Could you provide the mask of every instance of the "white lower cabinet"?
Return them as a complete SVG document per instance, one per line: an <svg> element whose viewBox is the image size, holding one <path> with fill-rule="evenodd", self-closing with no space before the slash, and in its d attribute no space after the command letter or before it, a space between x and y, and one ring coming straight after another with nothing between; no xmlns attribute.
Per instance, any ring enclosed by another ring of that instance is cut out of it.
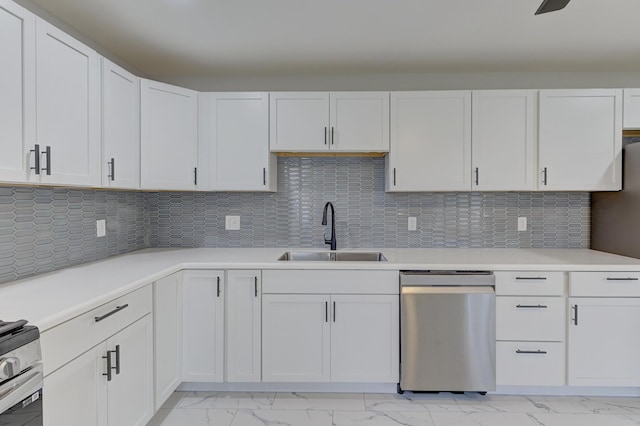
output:
<svg viewBox="0 0 640 426"><path fill-rule="evenodd" d="M263 299L263 382L361 382L394 383L398 381L399 359L399 299L397 295L336 295L302 294L264 294Z"/></svg>
<svg viewBox="0 0 640 426"><path fill-rule="evenodd" d="M496 383L500 385L545 386L560 386L565 384L565 342L526 342L498 341L496 349Z"/></svg>
<svg viewBox="0 0 640 426"><path fill-rule="evenodd" d="M155 408L157 411L181 383L182 345L182 274L179 272L154 282L154 314L155 398Z"/></svg>
<svg viewBox="0 0 640 426"><path fill-rule="evenodd" d="M98 425L123 426L121 425L145 426L154 414L153 403L153 355L152 350L153 328L151 314L147 315L65 365L45 378L44 385L44 424L48 426L87 426Z"/></svg>
<svg viewBox="0 0 640 426"><path fill-rule="evenodd" d="M182 379L186 382L222 382L224 378L223 362L224 348L224 271L206 270L185 270L183 276L182 355Z"/></svg>
<svg viewBox="0 0 640 426"><path fill-rule="evenodd" d="M226 382L261 382L261 270L235 270L226 272L226 290L225 294L226 310L225 342L226 354Z"/></svg>

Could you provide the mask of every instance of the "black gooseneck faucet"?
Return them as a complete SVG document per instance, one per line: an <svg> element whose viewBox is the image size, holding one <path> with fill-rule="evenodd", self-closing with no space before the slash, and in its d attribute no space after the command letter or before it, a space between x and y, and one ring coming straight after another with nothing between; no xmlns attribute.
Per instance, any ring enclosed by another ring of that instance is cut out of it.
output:
<svg viewBox="0 0 640 426"><path fill-rule="evenodd" d="M331 202L327 202L324 207L322 222L322 225L327 225L327 215L328 207L331 207L331 214L332 218L331 227L331 238L329 239L326 238L326 233L324 237L325 244L329 244L331 250L336 250L336 239L335 216L335 210L333 205Z"/></svg>

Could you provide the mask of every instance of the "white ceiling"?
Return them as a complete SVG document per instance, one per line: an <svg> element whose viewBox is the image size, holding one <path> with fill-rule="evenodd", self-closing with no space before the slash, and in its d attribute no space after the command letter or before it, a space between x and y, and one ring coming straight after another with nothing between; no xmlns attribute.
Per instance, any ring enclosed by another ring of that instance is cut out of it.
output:
<svg viewBox="0 0 640 426"><path fill-rule="evenodd" d="M94 0L31 0L148 76L191 76L401 72L556 71L640 71L640 0L573 0L564 10L544 15L533 16L542 0Z"/></svg>

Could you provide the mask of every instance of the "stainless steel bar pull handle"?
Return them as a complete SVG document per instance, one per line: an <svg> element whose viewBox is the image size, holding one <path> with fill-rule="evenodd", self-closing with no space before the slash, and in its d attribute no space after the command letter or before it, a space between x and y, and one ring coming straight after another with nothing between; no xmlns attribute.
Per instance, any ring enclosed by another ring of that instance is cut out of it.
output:
<svg viewBox="0 0 640 426"><path fill-rule="evenodd" d="M543 170L543 185L547 186L547 167L544 167Z"/></svg>
<svg viewBox="0 0 640 426"><path fill-rule="evenodd" d="M258 297L258 276L254 277L254 287L255 297Z"/></svg>
<svg viewBox="0 0 640 426"><path fill-rule="evenodd" d="M327 130L328 130L326 126L324 128L324 144L327 145Z"/></svg>
<svg viewBox="0 0 640 426"><path fill-rule="evenodd" d="M331 145L334 145L334 128L332 125L331 130Z"/></svg>
<svg viewBox="0 0 640 426"><path fill-rule="evenodd" d="M221 279L218 275L217 280L217 297L219 298L221 293L220 282L221 284Z"/></svg>
<svg viewBox="0 0 640 426"><path fill-rule="evenodd" d="M94 318L95 322L99 322L115 314L128 307L129 305L130 304L126 304L124 305L118 306L113 310L101 316L95 317Z"/></svg>
<svg viewBox="0 0 640 426"><path fill-rule="evenodd" d="M112 379L112 369L113 369L111 361L111 351L107 351L106 355L101 358L106 359L107 364L106 369L106 373L102 373L104 374L102 375L107 377L107 381L111 381Z"/></svg>
<svg viewBox="0 0 640 426"><path fill-rule="evenodd" d="M578 305L576 304L577 305L573 305L571 308L574 313L574 317L572 319L574 323L574 325L578 326Z"/></svg>
<svg viewBox="0 0 640 426"><path fill-rule="evenodd" d="M42 167L40 171L46 171L46 175L51 175L51 147L47 145L44 153L46 156L46 168Z"/></svg>
<svg viewBox="0 0 640 426"><path fill-rule="evenodd" d="M396 183L396 168L394 168L393 171L393 184L395 187Z"/></svg>
<svg viewBox="0 0 640 426"><path fill-rule="evenodd" d="M542 277L538 276L534 277L524 277L518 276L514 279L519 280L547 280L547 277Z"/></svg>
<svg viewBox="0 0 640 426"><path fill-rule="evenodd" d="M263 185L267 186L266 185L266 168L263 168Z"/></svg>
<svg viewBox="0 0 640 426"><path fill-rule="evenodd" d="M197 167L194 167L194 185L197 185Z"/></svg>
<svg viewBox="0 0 640 426"><path fill-rule="evenodd" d="M325 322L328 322L328 303L329 302L325 301Z"/></svg>
<svg viewBox="0 0 640 426"><path fill-rule="evenodd" d="M519 304L515 306L518 308L540 308L545 309L549 307L546 305L540 305L542 304L534 305L521 305Z"/></svg>
<svg viewBox="0 0 640 426"><path fill-rule="evenodd" d="M333 301L333 321L335 324L336 320L336 303L337 302Z"/></svg>
<svg viewBox="0 0 640 426"><path fill-rule="evenodd" d="M607 277L606 280L609 281L636 281L639 279L636 277Z"/></svg>
<svg viewBox="0 0 640 426"><path fill-rule="evenodd" d="M39 144L35 144L34 149L29 151L33 153L34 153L34 167L29 168L32 170L35 170L35 175L39 175L41 170L40 161L40 146Z"/></svg>
<svg viewBox="0 0 640 426"><path fill-rule="evenodd" d="M115 369L116 373L116 375L119 375L120 373L120 345L116 345L115 350L116 351L111 351L115 353L116 363L115 367L112 367Z"/></svg>
<svg viewBox="0 0 640 426"><path fill-rule="evenodd" d="M477 166L475 169L475 185L478 186L479 184L479 169Z"/></svg>
<svg viewBox="0 0 640 426"><path fill-rule="evenodd" d="M525 351L517 349L516 352L518 354L547 354L547 351L538 350L534 351Z"/></svg>
<svg viewBox="0 0 640 426"><path fill-rule="evenodd" d="M110 173L107 177L112 181L116 180L115 179L115 160L116 159L112 158L111 159L108 163L108 165L110 169Z"/></svg>

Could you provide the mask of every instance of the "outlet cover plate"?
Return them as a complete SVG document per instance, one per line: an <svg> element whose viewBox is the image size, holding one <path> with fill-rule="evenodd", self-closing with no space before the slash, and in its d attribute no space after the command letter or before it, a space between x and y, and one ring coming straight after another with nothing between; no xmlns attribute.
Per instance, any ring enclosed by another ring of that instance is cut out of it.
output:
<svg viewBox="0 0 640 426"><path fill-rule="evenodd" d="M240 230L240 216L230 216L228 214L225 218L225 229L228 230Z"/></svg>
<svg viewBox="0 0 640 426"><path fill-rule="evenodd" d="M106 236L106 219L96 220L96 233L97 237L102 237Z"/></svg>
<svg viewBox="0 0 640 426"><path fill-rule="evenodd" d="M417 218L415 217L408 217L408 230L411 231L416 231L417 229Z"/></svg>
<svg viewBox="0 0 640 426"><path fill-rule="evenodd" d="M527 217L518 217L518 231L526 231L527 229Z"/></svg>

